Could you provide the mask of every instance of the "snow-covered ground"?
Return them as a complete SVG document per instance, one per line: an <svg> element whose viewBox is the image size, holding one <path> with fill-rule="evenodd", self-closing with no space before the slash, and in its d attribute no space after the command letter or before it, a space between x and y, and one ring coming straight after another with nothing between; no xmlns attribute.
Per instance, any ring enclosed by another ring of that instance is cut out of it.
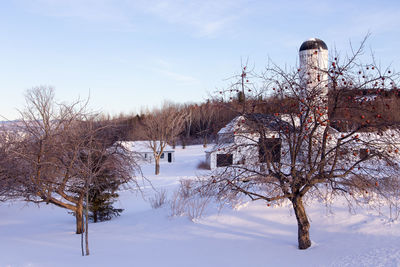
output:
<svg viewBox="0 0 400 267"><path fill-rule="evenodd" d="M91 255L85 258L80 255L80 236L74 233L74 218L63 209L50 205L36 205L19 202L1 204L0 209L0 266L179 266L381 266L400 266L400 222L390 222L372 211L362 210L355 215L350 214L346 204L340 201L332 207L332 212L328 211L323 204L315 202L306 207L311 221L311 238L314 244L306 251L297 250L297 224L289 206L268 207L262 202L245 203L236 209L225 208L218 214L217 209L209 208L204 217L194 222L185 217L169 217L170 212L167 205L158 209L152 209L149 203L144 201L141 194L127 191L122 193L118 206L125 209L121 216L110 221L89 225ZM200 172L196 167L199 161L205 159L202 146L190 146L185 149L176 148L176 163L161 163L161 174L155 178L152 165L143 166L143 172L157 189L164 189L171 193L177 186L180 179L193 177ZM148 185L143 192L145 197L151 197L154 193Z"/></svg>

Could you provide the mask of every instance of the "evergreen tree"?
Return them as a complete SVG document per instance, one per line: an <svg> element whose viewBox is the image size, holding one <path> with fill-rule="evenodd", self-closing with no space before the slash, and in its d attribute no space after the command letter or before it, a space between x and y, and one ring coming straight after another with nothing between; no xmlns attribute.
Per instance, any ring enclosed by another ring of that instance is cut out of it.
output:
<svg viewBox="0 0 400 267"><path fill-rule="evenodd" d="M90 213L89 218L95 223L99 221L106 221L118 216L122 213L123 209L120 209L113 207L113 203L116 201L119 196L116 192L122 183L122 182L117 179L115 179L111 173L104 173L96 178L97 186L92 187L89 191L89 211Z"/></svg>

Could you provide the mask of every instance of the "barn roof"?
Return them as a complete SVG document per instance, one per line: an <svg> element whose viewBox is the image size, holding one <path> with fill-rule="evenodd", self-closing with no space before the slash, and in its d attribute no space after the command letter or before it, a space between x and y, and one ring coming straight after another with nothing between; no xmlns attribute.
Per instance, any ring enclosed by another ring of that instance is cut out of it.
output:
<svg viewBox="0 0 400 267"><path fill-rule="evenodd" d="M145 153L151 153L153 152L150 146L150 142L156 142L157 150L159 153L160 149L160 141L155 141L143 140L141 141L122 141L121 144L123 146L130 151L134 152ZM171 146L167 144L165 147L163 152L174 152L174 150Z"/></svg>
<svg viewBox="0 0 400 267"><path fill-rule="evenodd" d="M251 114L241 115L236 117L218 132L218 134L230 134L236 132L243 132L254 131L256 126L261 126L266 129L273 131L278 131L281 126L286 123L290 128L290 124L289 124L283 120L278 116L267 114L253 113L255 114Z"/></svg>

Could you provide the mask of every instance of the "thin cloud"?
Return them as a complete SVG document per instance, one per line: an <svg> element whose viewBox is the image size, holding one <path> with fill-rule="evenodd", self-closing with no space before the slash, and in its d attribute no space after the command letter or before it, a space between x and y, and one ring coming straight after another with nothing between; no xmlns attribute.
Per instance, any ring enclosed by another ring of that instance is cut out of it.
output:
<svg viewBox="0 0 400 267"><path fill-rule="evenodd" d="M135 29L135 25L131 21L129 13L125 7L124 1L96 0L15 0L19 5L32 13L38 14L43 16L63 18L69 18L78 19L86 22L95 23L99 23L103 25L107 25L106 28L110 30L121 31L131 31Z"/></svg>
<svg viewBox="0 0 400 267"><path fill-rule="evenodd" d="M161 19L169 23L194 30L196 35L201 36L212 36L224 30L228 30L233 23L239 20L241 12L243 12L245 6L243 1L213 1L209 0L199 1L171 1L152 0L135 3L135 5L141 9L146 13Z"/></svg>
<svg viewBox="0 0 400 267"><path fill-rule="evenodd" d="M197 83L198 81L198 80L191 76L186 75L171 71L167 70L159 69L157 69L158 72L166 76L175 81L183 83Z"/></svg>
<svg viewBox="0 0 400 267"><path fill-rule="evenodd" d="M34 13L46 16L69 18L75 18L90 22L112 24L107 28L117 30L138 29L145 24L149 20L165 22L199 37L214 36L219 33L231 29L233 24L239 20L245 9L245 2L249 0L227 1L228 0L215 1L208 0L200 1L185 1L181 0L173 1L151 0L144 1L106 0L15 0L20 6Z"/></svg>

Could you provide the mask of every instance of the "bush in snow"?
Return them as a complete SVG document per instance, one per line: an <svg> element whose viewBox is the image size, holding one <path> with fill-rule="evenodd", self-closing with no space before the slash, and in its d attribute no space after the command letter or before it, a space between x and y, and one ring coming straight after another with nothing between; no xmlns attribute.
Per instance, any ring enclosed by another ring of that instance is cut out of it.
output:
<svg viewBox="0 0 400 267"><path fill-rule="evenodd" d="M165 189L161 189L161 190L156 192L153 197L151 197L149 198L150 204L153 209L157 209L163 206L166 202L167 197L166 196L166 191Z"/></svg>
<svg viewBox="0 0 400 267"><path fill-rule="evenodd" d="M206 209L212 198L211 194L207 194L203 191L197 189L198 181L186 179L187 180L181 180L179 188L174 192L171 200L170 201L170 216L187 216L190 220L194 220L202 217Z"/></svg>

